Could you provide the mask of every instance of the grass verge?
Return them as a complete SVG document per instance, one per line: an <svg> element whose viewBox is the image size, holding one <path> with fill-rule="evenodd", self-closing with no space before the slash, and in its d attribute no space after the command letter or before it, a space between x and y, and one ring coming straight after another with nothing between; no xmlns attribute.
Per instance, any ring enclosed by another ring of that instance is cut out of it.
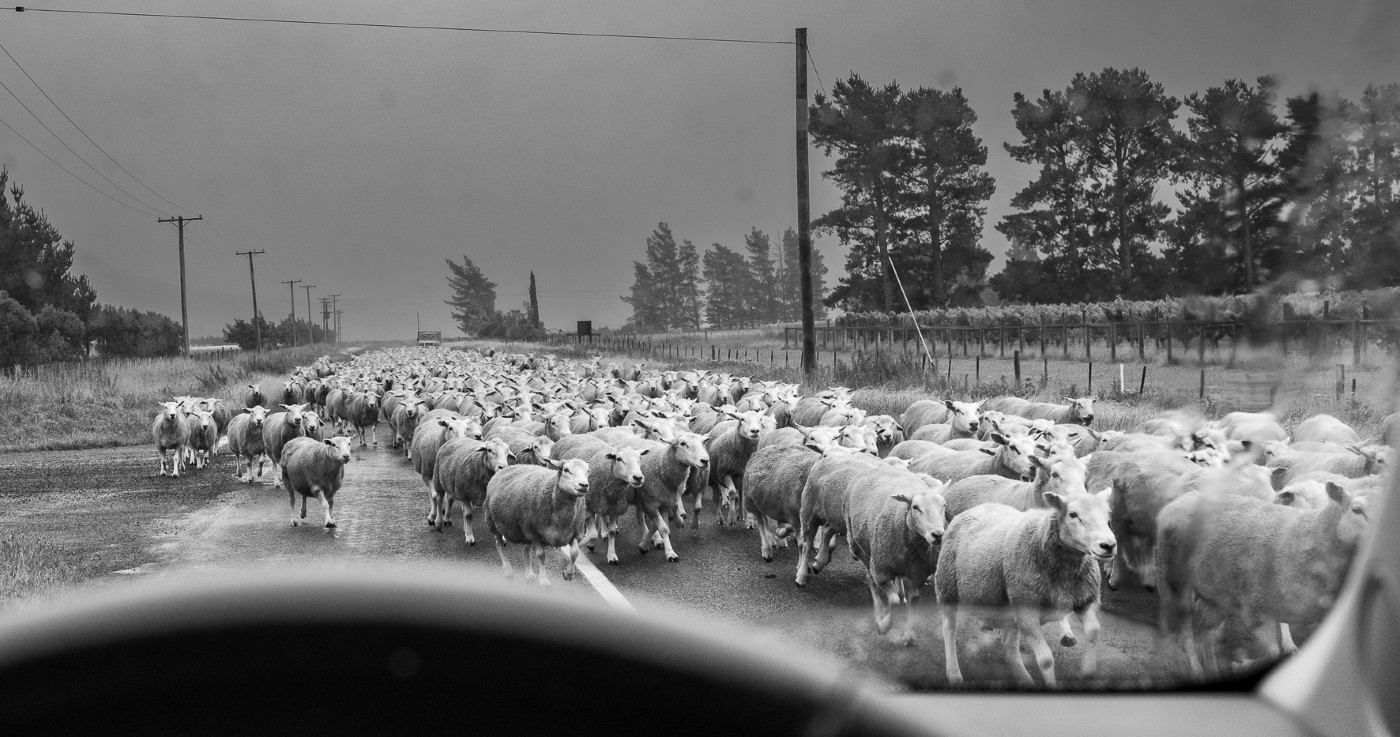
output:
<svg viewBox="0 0 1400 737"><path fill-rule="evenodd" d="M52 543L23 534L11 533L0 537L0 609L12 603L46 594L92 577L94 566L91 556L75 552Z"/></svg>

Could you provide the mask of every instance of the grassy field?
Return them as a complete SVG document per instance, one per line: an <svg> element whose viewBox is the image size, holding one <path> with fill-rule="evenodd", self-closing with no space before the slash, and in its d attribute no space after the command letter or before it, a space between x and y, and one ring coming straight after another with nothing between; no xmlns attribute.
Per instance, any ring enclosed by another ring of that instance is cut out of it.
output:
<svg viewBox="0 0 1400 737"><path fill-rule="evenodd" d="M77 554L66 548L29 535L13 533L0 537L0 610L12 603L53 593L69 585L86 580L95 574L91 556Z"/></svg>
<svg viewBox="0 0 1400 737"><path fill-rule="evenodd" d="M232 402L238 389L250 383L264 384L268 392L296 366L309 364L330 351L329 346L311 346L217 359L178 358L116 360L42 366L14 377L0 377L0 452L74 449L151 443L150 426L158 403L177 395L216 397Z"/></svg>

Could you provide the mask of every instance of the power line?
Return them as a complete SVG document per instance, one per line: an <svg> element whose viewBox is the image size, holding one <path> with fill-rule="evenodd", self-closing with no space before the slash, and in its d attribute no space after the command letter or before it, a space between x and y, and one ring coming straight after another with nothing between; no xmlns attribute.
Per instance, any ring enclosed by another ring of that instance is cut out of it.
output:
<svg viewBox="0 0 1400 737"><path fill-rule="evenodd" d="M131 199L152 212L146 214L158 217L164 214L157 208L151 206L133 195L104 174L79 154L70 146L55 132L12 90L0 79L0 86L18 102L25 111L31 115L52 137L96 174Z"/></svg>
<svg viewBox="0 0 1400 737"><path fill-rule="evenodd" d="M826 89L822 80L819 72L810 51L810 47L808 47L807 56L817 80L823 91L823 94L829 98L829 94Z"/></svg>
<svg viewBox="0 0 1400 737"><path fill-rule="evenodd" d="M0 49L15 65L33 85L67 121L109 160L134 181L144 188L149 192L178 210L191 211L191 209L181 206L158 193L134 175L104 149L75 122L37 82L8 50L4 45L0 43Z"/></svg>
<svg viewBox="0 0 1400 737"><path fill-rule="evenodd" d="M716 37L684 36L516 29L461 26L428 25L270 18L161 13L43 8L28 6L0 7L1 10L63 14L172 19L201 20L299 25L408 30L420 30L550 36L612 38L622 39L784 45L793 45L794 41Z"/></svg>
<svg viewBox="0 0 1400 737"><path fill-rule="evenodd" d="M151 213L145 212L117 199L109 194L103 191L65 167L48 154L26 138L7 122L0 118L0 124L6 128L64 172L95 192L123 207L145 217L154 217Z"/></svg>

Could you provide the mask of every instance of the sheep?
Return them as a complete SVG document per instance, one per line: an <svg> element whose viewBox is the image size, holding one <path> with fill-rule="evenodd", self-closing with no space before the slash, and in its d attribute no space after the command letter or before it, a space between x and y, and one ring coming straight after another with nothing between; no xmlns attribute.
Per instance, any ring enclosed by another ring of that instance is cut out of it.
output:
<svg viewBox="0 0 1400 737"><path fill-rule="evenodd" d="M392 429L393 435L392 447L396 448L403 447L407 457L411 458L411 440L422 415L429 411L423 402L414 400L405 400L396 403L390 411L389 423Z"/></svg>
<svg viewBox="0 0 1400 737"><path fill-rule="evenodd" d="M457 437L443 443L438 450L434 467L432 499L433 508L430 514L436 521L435 530L440 533L454 503L459 501L462 505L464 540L469 545L476 545L472 526L473 508L484 504L489 479L508 466L511 458L508 447L497 437L481 441L469 438Z"/></svg>
<svg viewBox="0 0 1400 737"><path fill-rule="evenodd" d="M843 531L847 486L856 475L870 472L890 459L881 460L865 453L841 452L836 454L826 454L810 468L801 492L798 525L800 536L795 582L798 587L806 587L808 574L819 574L829 562L832 539Z"/></svg>
<svg viewBox="0 0 1400 737"><path fill-rule="evenodd" d="M820 424L822 418L837 402L839 395L832 392L824 392L812 397L805 397L799 400L796 406L791 413L790 418L792 423L808 426L814 426Z"/></svg>
<svg viewBox="0 0 1400 737"><path fill-rule="evenodd" d="M264 452L273 465L274 479L274 488L281 488L282 476L278 470L283 448L292 438L305 436L302 420L305 404L296 405L280 405L285 411L269 415L265 420L263 426L263 440Z"/></svg>
<svg viewBox="0 0 1400 737"><path fill-rule="evenodd" d="M957 452L941 444L932 441L907 439L893 447L888 457L900 458L912 461L928 455L947 455Z"/></svg>
<svg viewBox="0 0 1400 737"><path fill-rule="evenodd" d="M185 416L185 421L189 428L187 443L186 447L193 452L195 467L200 470L206 466L218 443L218 429L212 413L198 410Z"/></svg>
<svg viewBox="0 0 1400 737"><path fill-rule="evenodd" d="M346 405L346 419L355 432L361 447L366 446L366 433L367 431L374 447L378 447L377 428L379 421L379 399L373 392L362 392L351 395L348 399Z"/></svg>
<svg viewBox="0 0 1400 737"><path fill-rule="evenodd" d="M342 484L345 464L351 461L350 439L341 435L320 441L304 437L291 438L283 449L281 468L281 485L288 490L291 513L291 526L298 526L300 522L296 512L296 500L299 493L302 498L301 519L305 519L307 498L317 497L323 505L326 529L337 527L333 514L334 497Z"/></svg>
<svg viewBox="0 0 1400 737"><path fill-rule="evenodd" d="M604 404L596 404L586 409L576 410L575 414L570 418L570 430L572 434L578 434L590 432L608 426L608 418L611 408Z"/></svg>
<svg viewBox="0 0 1400 737"><path fill-rule="evenodd" d="M485 513L488 529L494 537L506 578L513 578L513 570L505 551L506 543L525 544L526 581L538 580L540 586L549 586L549 581L543 566L547 547L567 547L568 562L563 572L564 580L572 580L576 566L580 530L585 514L585 497L589 487L587 461L573 459L565 461L551 461L549 466L518 465L508 467L493 476L487 487Z"/></svg>
<svg viewBox="0 0 1400 737"><path fill-rule="evenodd" d="M239 413L230 422L228 435L230 452L237 460L236 478L247 483L253 483L252 463L258 460L258 476L261 477L265 463L262 431L268 410L260 405Z"/></svg>
<svg viewBox="0 0 1400 737"><path fill-rule="evenodd" d="M709 484L719 505L716 520L721 525L733 524L735 515L741 505L742 483L745 466L756 449L764 418L762 413L751 411L739 414L727 413L731 420L716 425L704 441L710 460L709 469ZM694 520L698 521L703 503L703 494L696 494L694 505Z"/></svg>
<svg viewBox="0 0 1400 737"><path fill-rule="evenodd" d="M636 489L634 504L638 519L645 529L639 549L644 555L647 551L649 542L658 541L657 546L664 549L668 562L676 562L680 560L671 543L667 518L679 510L682 495L686 492L687 481L691 474L708 470L711 459L701 436L692 433L680 433L673 441L644 441L643 447L651 451L642 460L642 472L645 478L643 485Z"/></svg>
<svg viewBox="0 0 1400 737"><path fill-rule="evenodd" d="M418 474L428 493L430 504L427 520L430 526L437 526L434 480L438 452L443 444L455 438L479 438L472 432L479 427L475 422L454 413L433 417L431 412L417 427L411 444L412 450L411 454L414 471ZM450 519L444 523L450 525Z"/></svg>
<svg viewBox="0 0 1400 737"><path fill-rule="evenodd" d="M1400 412L1388 414L1381 422L1381 438L1382 442L1393 447L1400 446Z"/></svg>
<svg viewBox="0 0 1400 737"><path fill-rule="evenodd" d="M1230 412L1217 425L1225 431L1228 440L1247 440L1260 445L1270 441L1286 441L1290 438L1278 421L1277 415L1272 412Z"/></svg>
<svg viewBox="0 0 1400 737"><path fill-rule="evenodd" d="M959 429L956 424L942 423L931 423L922 426L910 435L910 439L943 444L951 440L962 439L971 439L976 440L976 424L969 428Z"/></svg>
<svg viewBox="0 0 1400 737"><path fill-rule="evenodd" d="M1278 645L1285 654L1294 649L1287 626L1312 626L1329 611L1338 594L1348 566L1369 525L1370 497L1352 493L1330 481L1325 488L1330 503L1319 509L1298 509L1232 495L1191 494L1175 501L1163 510L1158 519L1156 560L1160 575L1159 627L1164 634L1180 634L1192 674L1198 676L1204 671L1198 656L1196 638L1200 633L1208 664L1213 661L1220 628L1231 617L1240 617L1247 632L1263 624L1277 625Z"/></svg>
<svg viewBox="0 0 1400 737"><path fill-rule="evenodd" d="M1100 599L1100 562L1114 558L1118 542L1110 529L1108 503L1094 494L1072 492L1068 496L1046 491L1044 498L1046 509L1022 511L1000 503L981 504L956 516L947 528L934 577L935 592L943 615L942 629L948 682L957 684L963 681L957 654L957 627L960 607L987 607L992 613L987 623L1003 630L1005 656L1015 678L1025 684L1033 683L1020 654L1020 639L1027 638L1046 687L1055 687L1054 657L1040 627L1045 623L1062 619L1072 612L1079 618L1088 644L1081 662L1081 674L1091 675L1096 671L1099 624L1097 615Z"/></svg>
<svg viewBox="0 0 1400 737"><path fill-rule="evenodd" d="M822 456L812 444L789 446L772 446L760 449L754 453L745 469L745 482L746 492L743 500L744 510L755 517L760 539L760 555L767 562L772 562L774 547L780 534L775 534L769 523L789 533L800 524L801 495L811 468Z"/></svg>
<svg viewBox="0 0 1400 737"><path fill-rule="evenodd" d="M906 607L905 630L899 641L904 644L913 643L913 603L927 579L937 567L940 547L945 529L943 483L927 476L893 469L858 477L848 489L844 523L851 553L864 567L872 599L877 630L884 635L892 625L891 598L903 599Z"/></svg>
<svg viewBox="0 0 1400 737"><path fill-rule="evenodd" d="M1266 466L1283 470L1283 483L1287 484L1302 474L1318 471L1327 471L1351 478L1383 473L1390 461L1391 450L1383 446L1349 445L1336 452L1296 450L1290 448L1285 453L1274 450L1266 453Z"/></svg>
<svg viewBox="0 0 1400 737"><path fill-rule="evenodd" d="M216 423L219 437L227 437L228 428L233 416L232 412L226 404L220 399L205 399L203 408L212 414Z"/></svg>
<svg viewBox="0 0 1400 737"><path fill-rule="evenodd" d="M929 424L942 423L955 424L961 432L975 432L983 402L971 403L948 400L919 400L910 405L901 416L898 423L908 437L914 437L919 428Z"/></svg>
<svg viewBox="0 0 1400 737"><path fill-rule="evenodd" d="M863 424L867 416L866 411L847 405L833 407L825 413L817 424L829 426L858 425Z"/></svg>
<svg viewBox="0 0 1400 737"><path fill-rule="evenodd" d="M162 477L167 475L166 465L172 450L175 454L169 475L178 478L184 466L184 451L189 439L189 427L182 415L178 401L160 402L161 409L155 417L152 426L153 439L161 458L159 472Z"/></svg>
<svg viewBox="0 0 1400 737"><path fill-rule="evenodd" d="M1064 397L1068 404L1060 404L1037 402L1032 402L1022 411L1015 413L1029 420L1048 419L1057 424L1078 424L1086 427L1091 425L1094 418L1093 397L1076 398Z"/></svg>
<svg viewBox="0 0 1400 737"><path fill-rule="evenodd" d="M584 541L592 551L592 540L599 536L605 538L607 547L606 558L609 565L619 565L619 559L616 552L616 527L618 520L635 501L635 493L646 482L642 468L642 458L651 452L651 448L614 448L596 440L590 447L579 449L587 453L589 466L589 489L584 506L588 516Z"/></svg>
<svg viewBox="0 0 1400 737"><path fill-rule="evenodd" d="M1030 458L1035 456L1036 448L1034 441L1025 437L1008 437L995 433L991 438L1000 446L994 451L981 450L967 451L958 451L948 454L928 454L912 461L909 470L927 474L950 483L973 475L992 474L1029 480L1033 470Z"/></svg>
<svg viewBox="0 0 1400 737"><path fill-rule="evenodd" d="M250 408L266 404L266 398L258 384L248 384L244 389L240 390L240 398L245 408Z"/></svg>
<svg viewBox="0 0 1400 737"><path fill-rule="evenodd" d="M1361 438L1355 430L1340 420L1328 414L1319 414L1306 419L1294 429L1293 438L1293 443L1308 442L1324 442L1342 444L1361 444Z"/></svg>
<svg viewBox="0 0 1400 737"><path fill-rule="evenodd" d="M880 458L888 457L894 447L906 439L903 429L891 415L874 415L866 417L862 424L873 429L876 436L876 451Z"/></svg>
<svg viewBox="0 0 1400 737"><path fill-rule="evenodd" d="M958 514L985 502L995 502L1007 505L1019 510L1042 508L1047 490L1066 497L1076 493L1087 493L1085 485L1086 469L1083 463L1076 459L1045 459L1034 457L1030 459L1037 469L1034 481L1018 481L995 475L975 475L951 483L942 493L946 501L945 511L950 521Z"/></svg>

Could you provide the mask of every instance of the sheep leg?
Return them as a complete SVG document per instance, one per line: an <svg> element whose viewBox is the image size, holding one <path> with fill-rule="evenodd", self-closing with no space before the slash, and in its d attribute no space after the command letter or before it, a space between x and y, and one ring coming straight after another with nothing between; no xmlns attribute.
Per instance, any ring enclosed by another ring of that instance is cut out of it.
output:
<svg viewBox="0 0 1400 737"><path fill-rule="evenodd" d="M1029 644L1047 688L1053 688L1055 684L1054 663L1053 653L1044 638L1038 612L1018 612L1016 619L1016 627ZM1021 671L1025 672L1024 663L1021 663ZM1017 663L1021 662L1018 656Z"/></svg>
<svg viewBox="0 0 1400 737"><path fill-rule="evenodd" d="M328 498L323 490L317 489L317 497L323 505L325 516L325 527L329 529L336 528L336 523L333 517L333 498Z"/></svg>
<svg viewBox="0 0 1400 737"><path fill-rule="evenodd" d="M1077 613L1084 631L1086 642L1086 649L1082 660L1080 673L1084 676L1093 676L1097 669L1097 644L1101 628L1097 615L1098 605L1090 603L1081 611ZM1062 621L1068 630L1068 616Z"/></svg>
<svg viewBox="0 0 1400 737"><path fill-rule="evenodd" d="M664 517L658 512L653 518L653 523L655 531L661 537L668 562L678 562L680 559L674 550L671 543L669 527Z"/></svg>
<svg viewBox="0 0 1400 737"><path fill-rule="evenodd" d="M296 492L290 488L288 488L290 511L291 526L295 527L299 525L299 520L296 513Z"/></svg>
<svg viewBox="0 0 1400 737"><path fill-rule="evenodd" d="M836 533L833 529L828 526L824 526L818 530L818 538L819 548L816 555L816 558L812 564L812 573L819 573L829 564Z"/></svg>
<svg viewBox="0 0 1400 737"><path fill-rule="evenodd" d="M758 530L760 541L760 552L761 556L765 562L772 562L773 558L773 550L774 544L770 537L770 531L768 528L766 517L760 517L763 523L758 526Z"/></svg>
<svg viewBox="0 0 1400 737"><path fill-rule="evenodd" d="M880 634L888 632L892 624L892 612L887 595L881 582L877 580L876 576L873 571L867 570L867 583L870 589L872 597L875 623Z"/></svg>
<svg viewBox="0 0 1400 737"><path fill-rule="evenodd" d="M803 519L801 526L801 539L799 545L797 565L795 580L796 585L805 588L809 572L812 572L808 561L817 535L820 531L817 527L814 520Z"/></svg>
<svg viewBox="0 0 1400 737"><path fill-rule="evenodd" d="M552 585L546 574L545 559L547 550L545 545L539 544L532 546L532 551L535 561L535 566L539 585L546 588ZM566 579L571 578L566 569Z"/></svg>
<svg viewBox="0 0 1400 737"><path fill-rule="evenodd" d="M569 581L573 580L577 568L576 562L579 552L578 540L574 540L566 547L565 552L568 557L568 561L563 572L563 576L564 580Z"/></svg>
<svg viewBox="0 0 1400 737"><path fill-rule="evenodd" d="M476 542L473 529L473 517L472 504L463 502L462 514L464 537L466 544L470 546L475 546Z"/></svg>
<svg viewBox="0 0 1400 737"><path fill-rule="evenodd" d="M601 516L597 514L590 514L585 517L585 520L581 544L587 547L590 552L595 551L593 541L599 537L603 537L602 528Z"/></svg>
<svg viewBox="0 0 1400 737"><path fill-rule="evenodd" d="M377 448L379 444L377 432L378 420L371 425L371 426L369 431L373 447Z"/></svg>
<svg viewBox="0 0 1400 737"><path fill-rule="evenodd" d="M305 519L307 515L307 504L309 500L309 497L303 495L301 498L302 503L302 507L300 513L300 518ZM290 485L288 485L289 493L291 490Z"/></svg>
<svg viewBox="0 0 1400 737"><path fill-rule="evenodd" d="M915 620L913 606L914 601L919 595L916 589L912 588L904 577L899 577L897 581L898 590L903 601L906 614L904 629L899 639L899 644L906 646L913 645L915 641L914 624Z"/></svg>
<svg viewBox="0 0 1400 737"><path fill-rule="evenodd" d="M163 477L167 475L166 467L168 455L168 451L164 450L159 450L160 458L159 475Z"/></svg>
<svg viewBox="0 0 1400 737"><path fill-rule="evenodd" d="M260 454L258 460L258 477L261 478L264 473L264 467L269 458L264 454ZM250 475L251 473L251 461L250 463Z"/></svg>
<svg viewBox="0 0 1400 737"><path fill-rule="evenodd" d="M946 602L942 608L942 633L945 656L945 671L947 680L951 684L961 683L963 679L957 657L956 636L958 615L956 606Z"/></svg>
<svg viewBox="0 0 1400 737"><path fill-rule="evenodd" d="M692 529L698 529L699 522L705 494L705 489L701 488L695 495L693 509L693 518L691 524Z"/></svg>
<svg viewBox="0 0 1400 737"><path fill-rule="evenodd" d="M1289 625L1283 622L1278 622L1278 644L1281 655L1289 655L1297 652L1297 647L1291 636L1291 631Z"/></svg>
<svg viewBox="0 0 1400 737"><path fill-rule="evenodd" d="M279 464L273 461L271 472L274 478L274 488L282 488L283 485L282 480L282 474L283 470Z"/></svg>
<svg viewBox="0 0 1400 737"><path fill-rule="evenodd" d="M513 578L513 568L507 557L506 550L506 544L503 536L498 533L495 536L495 544L502 563L504 577L509 580Z"/></svg>
<svg viewBox="0 0 1400 737"><path fill-rule="evenodd" d="M1063 618L1059 620L1059 626L1061 633L1060 644L1065 647L1072 647L1078 643L1071 627L1070 615L1066 614Z"/></svg>

